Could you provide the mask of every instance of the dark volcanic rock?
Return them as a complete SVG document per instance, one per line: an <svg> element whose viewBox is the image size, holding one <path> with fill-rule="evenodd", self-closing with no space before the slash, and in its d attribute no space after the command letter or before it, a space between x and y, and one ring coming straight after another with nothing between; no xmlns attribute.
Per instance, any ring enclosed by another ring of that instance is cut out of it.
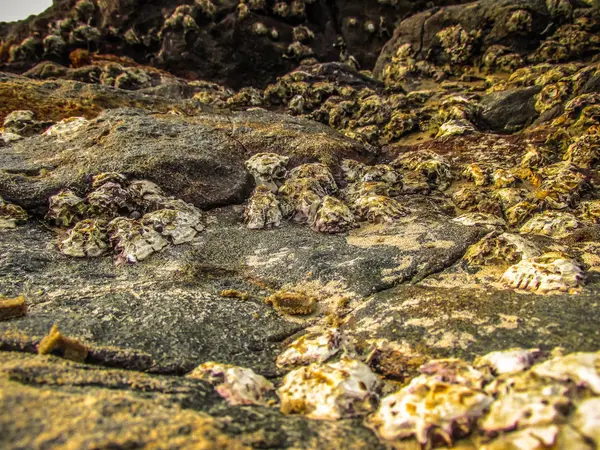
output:
<svg viewBox="0 0 600 450"><path fill-rule="evenodd" d="M482 97L480 103L482 108L481 115L485 125L494 131L511 133L519 130L532 123L538 115L538 113L535 108L535 95L541 91L541 87L535 86L529 88L509 90L505 91L492 93Z"/></svg>

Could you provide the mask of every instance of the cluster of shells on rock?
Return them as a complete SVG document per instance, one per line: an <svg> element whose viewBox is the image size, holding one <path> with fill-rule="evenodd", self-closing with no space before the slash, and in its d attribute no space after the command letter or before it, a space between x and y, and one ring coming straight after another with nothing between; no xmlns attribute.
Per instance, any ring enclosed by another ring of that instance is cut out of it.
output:
<svg viewBox="0 0 600 450"><path fill-rule="evenodd" d="M359 221L368 221L374 223L391 222L408 214L407 210L391 196L401 193L402 185L400 174L390 165L367 166L352 160L343 161L342 168L347 186L343 191L339 188L330 169L322 163L302 164L288 172L286 168L289 158L269 153L261 153L255 155L246 163L246 167L253 176L257 186L249 200L245 212L245 223L248 228L259 229L278 227L282 224L282 219L289 218L295 222L308 224L313 230L324 233L343 233L357 227Z"/></svg>
<svg viewBox="0 0 600 450"><path fill-rule="evenodd" d="M50 198L48 211L45 218L48 223L62 229L67 228L65 235L58 243L58 247L62 254L74 257L95 257L100 256L112 249L118 262L136 263L171 244L176 245L191 241L203 230L201 213L196 207L181 200L166 196L160 187L147 180L129 180L124 175L112 172L96 174L92 181L92 190L83 198L76 195L72 190L65 189Z"/></svg>
<svg viewBox="0 0 600 450"><path fill-rule="evenodd" d="M472 363L459 359L421 359L411 375L400 382L393 382L373 354L387 352L402 365L407 366L416 353L408 347L383 340L373 341L366 351L357 351L357 346L338 328L311 331L288 344L277 359L277 366L287 371L277 386L248 369L210 362L197 367L188 377L202 379L214 385L218 393L232 404L256 404L280 408L284 414L300 414L315 420L336 420L361 416L366 426L373 430L379 439L391 448L399 448L415 441L425 448L449 446L462 439L467 439L484 449L516 448L521 449L572 448L593 448L599 444L597 407L600 400L600 353L575 353L564 355L558 350L550 354L537 349L514 348L490 353L475 359Z"/></svg>

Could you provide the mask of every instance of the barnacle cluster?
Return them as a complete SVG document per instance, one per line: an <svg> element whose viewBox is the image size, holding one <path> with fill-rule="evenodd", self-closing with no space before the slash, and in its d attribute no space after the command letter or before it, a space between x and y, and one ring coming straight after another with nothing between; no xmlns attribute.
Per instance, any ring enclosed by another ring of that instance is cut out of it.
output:
<svg viewBox="0 0 600 450"><path fill-rule="evenodd" d="M112 249L118 262L136 263L161 250L170 243L177 245L193 240L198 232L202 231L201 214L197 208L181 200L166 196L160 187L147 180L129 180L124 175L112 172L98 174L93 177L92 190L83 199L70 190L63 190L49 198L49 207L46 217L47 222L59 228L68 228L64 237L59 241L58 248L63 254L75 257L97 257Z"/></svg>
<svg viewBox="0 0 600 450"><path fill-rule="evenodd" d="M328 166L320 163L301 164L288 172L286 168L289 159L276 154L259 153L246 162L246 167L253 176L257 186L249 200L244 215L246 226L253 229L279 227L283 218L289 218L295 222L307 224L316 231L324 233L342 233L354 228L357 221L382 222L391 222L407 214L407 210L392 196L397 196L402 190L401 174L389 165L368 166L354 160L344 160L341 167L348 187L341 192Z"/></svg>
<svg viewBox="0 0 600 450"><path fill-rule="evenodd" d="M366 424L373 429L381 440L392 446L398 445L411 436L424 446L452 445L454 441L470 434L478 435L479 448L491 449L510 448L548 448L588 440L599 442L596 431L597 415L591 411L598 399L600 366L598 353L576 353L544 360L546 356L537 349L509 349L488 354L477 359L472 366L461 360L434 360L420 367L421 374L400 390L384 397L375 413L367 417Z"/></svg>

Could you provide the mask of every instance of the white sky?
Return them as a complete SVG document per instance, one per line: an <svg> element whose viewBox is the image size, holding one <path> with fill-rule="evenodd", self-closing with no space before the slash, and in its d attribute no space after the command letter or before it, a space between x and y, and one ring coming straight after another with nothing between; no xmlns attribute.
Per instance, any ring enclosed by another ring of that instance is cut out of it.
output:
<svg viewBox="0 0 600 450"><path fill-rule="evenodd" d="M7 22L25 19L32 14L38 14L42 12L52 4L52 0L0 0L0 22Z"/></svg>

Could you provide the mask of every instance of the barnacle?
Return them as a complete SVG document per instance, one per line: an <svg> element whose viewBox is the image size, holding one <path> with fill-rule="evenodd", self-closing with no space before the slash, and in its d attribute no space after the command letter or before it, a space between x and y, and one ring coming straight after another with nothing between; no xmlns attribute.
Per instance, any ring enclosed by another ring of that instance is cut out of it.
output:
<svg viewBox="0 0 600 450"><path fill-rule="evenodd" d="M264 185L272 192L276 193L283 180L287 175L287 171L285 167L289 161L288 157L279 155L272 153L258 153L250 158L245 164L246 169L250 172L254 179L257 186Z"/></svg>
<svg viewBox="0 0 600 450"><path fill-rule="evenodd" d="M600 398L592 398L582 401L578 407L573 420L575 426L579 432L589 439L593 441L596 445L600 444Z"/></svg>
<svg viewBox="0 0 600 450"><path fill-rule="evenodd" d="M540 364L534 366L531 370L533 373L541 377L562 382L571 381L578 386L587 388L596 395L600 395L600 353L590 353L580 352L571 354L564 356L558 356Z"/></svg>
<svg viewBox="0 0 600 450"><path fill-rule="evenodd" d="M330 169L326 165L319 163L311 163L309 164L303 164L293 169L289 173L288 180L305 179L311 179L316 181L321 187L324 192L328 195L336 193L338 188Z"/></svg>
<svg viewBox="0 0 600 450"><path fill-rule="evenodd" d="M479 369L488 368L496 375L510 374L524 371L533 365L534 361L543 353L538 349L528 349L514 348L501 351L492 352L476 359L474 363L475 367Z"/></svg>
<svg viewBox="0 0 600 450"><path fill-rule="evenodd" d="M5 229L14 229L19 224L25 223L28 219L28 215L26 211L18 205L7 202L0 196L0 230Z"/></svg>
<svg viewBox="0 0 600 450"><path fill-rule="evenodd" d="M66 189L49 198L49 208L45 218L50 222L57 226L64 227L69 227L84 217L87 211L87 207L83 199L74 194L71 190Z"/></svg>
<svg viewBox="0 0 600 450"><path fill-rule="evenodd" d="M502 280L511 288L531 291L536 293L563 292L568 292L576 290L581 287L584 281L584 274L578 263L572 259L560 253L553 252L544 254L540 256L523 260L517 264L510 267L503 275Z"/></svg>
<svg viewBox="0 0 600 450"><path fill-rule="evenodd" d="M259 405L268 406L272 403L265 397L269 392L274 391L274 387L272 383L262 376L255 373L253 370L232 365L225 364L221 364L214 362L206 362L195 368L193 371L186 375L189 378L197 378L208 382L213 385L218 393L231 405Z"/></svg>
<svg viewBox="0 0 600 450"><path fill-rule="evenodd" d="M67 233L67 238L59 243L58 247L62 254L74 257L96 257L105 253L108 248L108 240L106 232L106 221L99 219L87 219L79 222L71 229Z"/></svg>
<svg viewBox="0 0 600 450"><path fill-rule="evenodd" d="M485 213L467 213L455 218L451 220L454 222L462 225L469 226L479 226L490 229L494 230L500 228L500 229L504 228L506 224L504 220L494 215Z"/></svg>
<svg viewBox="0 0 600 450"><path fill-rule="evenodd" d="M492 402L491 398L481 391L465 386L442 381L432 376L423 375L413 379L408 386L397 392L383 398L377 411L368 418L367 425L374 430L378 437L386 441L393 441L414 436L423 445L433 441L436 436L442 438L448 445L452 444L454 435L468 433L476 420L480 417Z"/></svg>
<svg viewBox="0 0 600 450"><path fill-rule="evenodd" d="M88 207L88 213L93 216L100 217L112 218L116 217L122 213L131 210L131 196L128 190L124 188L121 184L111 181L105 181L88 194L86 200ZM97 181L95 178L94 184L95 186Z"/></svg>
<svg viewBox="0 0 600 450"><path fill-rule="evenodd" d="M351 210L340 200L334 197L325 196L316 214L311 228L318 232L327 233L343 233L354 227L354 216Z"/></svg>
<svg viewBox="0 0 600 450"><path fill-rule="evenodd" d="M504 211L507 222L510 226L517 226L528 218L532 214L537 211L540 207L538 203L525 200L517 203Z"/></svg>
<svg viewBox="0 0 600 450"><path fill-rule="evenodd" d="M358 217L362 220L366 220L372 223L390 223L404 216L408 215L408 210L403 207L399 202L389 197L381 195L362 195L353 203L353 207Z"/></svg>
<svg viewBox="0 0 600 450"><path fill-rule="evenodd" d="M78 131L82 130L89 122L86 118L82 117L69 117L71 118L64 119L48 128L44 133L44 135L54 137L60 140L66 140L71 138L76 135Z"/></svg>
<svg viewBox="0 0 600 450"><path fill-rule="evenodd" d="M203 227L200 221L201 217L199 213L195 214L191 212L172 209L162 209L144 215L141 221L145 225L151 226L163 236L167 237L173 244L178 245L193 240L198 232L202 231Z"/></svg>
<svg viewBox="0 0 600 450"><path fill-rule="evenodd" d="M582 212L581 216L583 220L586 220L595 223L600 223L600 200L593 200L589 201L583 202L581 204Z"/></svg>
<svg viewBox="0 0 600 450"><path fill-rule="evenodd" d="M314 332L306 334L293 341L277 358L276 362L279 367L291 367L325 362L330 358L339 352L344 345L345 339L341 331L337 327L323 332Z"/></svg>
<svg viewBox="0 0 600 450"><path fill-rule="evenodd" d="M514 264L519 262L523 259L527 259L541 254L540 250L527 240L517 234L504 233L497 236L487 236L483 239L469 248L463 258L470 266L485 266L495 264Z"/></svg>
<svg viewBox="0 0 600 450"><path fill-rule="evenodd" d="M580 167L589 169L594 168L600 157L600 135L588 134L582 136L569 146L563 158L563 159L572 163Z"/></svg>
<svg viewBox="0 0 600 450"><path fill-rule="evenodd" d="M308 366L299 368L288 373L283 379L282 383L277 392L281 400L281 410L284 414L299 413L313 419L334 420L365 414L372 410L374 401L377 397L381 382L368 366L361 362L347 358L343 358L339 363L325 364L312 363Z"/></svg>
<svg viewBox="0 0 600 450"><path fill-rule="evenodd" d="M275 227L281 226L282 214L278 200L272 192L265 186L257 186L250 199L244 213L244 218L247 228L252 229L261 229Z"/></svg>
<svg viewBox="0 0 600 450"><path fill-rule="evenodd" d="M545 211L534 216L520 228L520 232L523 233L543 235L558 238L565 236L575 229L579 227L579 223L576 217L570 213L558 211Z"/></svg>
<svg viewBox="0 0 600 450"><path fill-rule="evenodd" d="M484 165L473 163L465 166L463 170L463 176L469 180L473 181L476 186L485 186L490 183L490 172L489 168Z"/></svg>
<svg viewBox="0 0 600 450"><path fill-rule="evenodd" d="M407 152L396 159L392 164L393 167L402 167L420 172L426 176L432 185L443 191L449 186L452 180L451 166L444 158L432 152L425 151L419 152Z"/></svg>
<svg viewBox="0 0 600 450"><path fill-rule="evenodd" d="M135 220L122 217L117 217L108 224L107 229L110 241L112 245L117 253L117 262L135 263L143 260L155 252L162 250L167 245L167 241L152 227Z"/></svg>
<svg viewBox="0 0 600 450"><path fill-rule="evenodd" d="M290 205L291 212L293 220L297 222L304 222L313 223L317 212L322 202L322 199L328 195L320 183L316 180L312 178L289 178L279 190L284 200L282 207L286 216L287 209L286 204Z"/></svg>

